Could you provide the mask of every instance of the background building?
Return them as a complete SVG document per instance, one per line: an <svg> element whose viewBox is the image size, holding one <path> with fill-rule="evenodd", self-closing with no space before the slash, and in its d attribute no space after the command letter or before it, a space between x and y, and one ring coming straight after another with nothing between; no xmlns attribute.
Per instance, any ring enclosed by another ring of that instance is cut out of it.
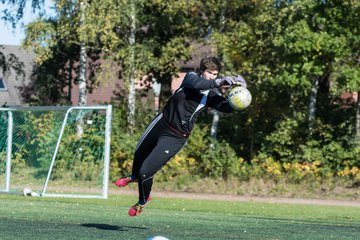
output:
<svg viewBox="0 0 360 240"><path fill-rule="evenodd" d="M5 45L3 46L0 45L0 55L2 52L2 60L10 61L16 64L19 68L17 69L9 68L9 64L6 64L6 69L1 69L4 71L0 71L0 106L6 106L23 105L24 103L21 97L21 93L20 88L25 85L26 85L31 81L32 73L34 70L35 65L34 60L34 54L23 49L18 46Z"/></svg>

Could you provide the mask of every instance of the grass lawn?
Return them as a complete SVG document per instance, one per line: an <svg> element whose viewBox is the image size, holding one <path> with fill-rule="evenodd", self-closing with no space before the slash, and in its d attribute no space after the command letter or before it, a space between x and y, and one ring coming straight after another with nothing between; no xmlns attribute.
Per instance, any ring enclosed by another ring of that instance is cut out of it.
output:
<svg viewBox="0 0 360 240"><path fill-rule="evenodd" d="M121 195L112 196L107 200L87 199L37 198L0 194L0 239L134 239L139 240L158 235L164 236L172 240L178 239L182 240L233 239L259 240L268 239L282 239L286 240L295 239L303 240L332 239L359 239L360 233L360 207L349 207L264 203L174 199L154 197L152 201L140 216L134 218L128 217L127 212L129 208L136 200L135 196Z"/></svg>

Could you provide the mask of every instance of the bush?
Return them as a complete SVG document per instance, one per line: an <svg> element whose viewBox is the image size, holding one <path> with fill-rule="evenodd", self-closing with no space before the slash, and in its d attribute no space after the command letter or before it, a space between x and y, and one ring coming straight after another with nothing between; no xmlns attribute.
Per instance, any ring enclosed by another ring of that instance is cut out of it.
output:
<svg viewBox="0 0 360 240"><path fill-rule="evenodd" d="M124 98L120 98L118 101L114 103L112 122L111 147L110 157L111 161L110 175L110 179L114 180L120 176L125 176L131 174L134 151L137 144L143 132L148 125L156 115L154 111L147 105L143 102L137 101L134 133L130 134L127 131L127 121L126 117L127 111L127 105ZM136 100L140 100L139 98Z"/></svg>
<svg viewBox="0 0 360 240"><path fill-rule="evenodd" d="M160 181L167 181L184 176L188 177L189 175L193 176L194 175L190 173L193 172L196 165L196 161L195 159L191 157L187 157L182 153L176 155L165 165L161 171L157 176L157 180Z"/></svg>
<svg viewBox="0 0 360 240"><path fill-rule="evenodd" d="M225 138L229 136L235 137L231 133L222 131L218 141L214 141L209 135L209 122L201 120L196 124L183 150L171 159L157 176L157 181L168 181L174 179L179 179L185 176L198 176L202 178L223 179L236 178L240 181L246 181L254 178L266 178L275 181L288 181L294 183L310 181L319 181L335 176L351 180L355 180L359 178L358 162L360 161L360 150L351 143L351 137L340 137L336 135L330 125L317 120L312 136L307 135L307 122L305 116L298 114L291 118L287 117L277 123L274 131L270 133L262 144L261 150L255 153L251 159L245 160L238 150L247 144L242 136L239 142ZM123 117L126 112L123 104L114 110L111 158L111 179L115 179L119 175L128 175L131 171L134 149L143 130L154 116L154 112L148 111L137 112L137 125L136 132L130 136L126 132L126 122ZM349 131L346 124L341 126L343 132ZM232 130L228 126L227 131Z"/></svg>
<svg viewBox="0 0 360 240"><path fill-rule="evenodd" d="M204 152L201 158L201 162L199 164L199 168L201 175L211 177L218 178L216 177L221 177L226 180L231 176L236 175L239 168L239 159L234 151L227 142L223 141L220 142L216 141L212 141L212 145L208 149L208 150Z"/></svg>

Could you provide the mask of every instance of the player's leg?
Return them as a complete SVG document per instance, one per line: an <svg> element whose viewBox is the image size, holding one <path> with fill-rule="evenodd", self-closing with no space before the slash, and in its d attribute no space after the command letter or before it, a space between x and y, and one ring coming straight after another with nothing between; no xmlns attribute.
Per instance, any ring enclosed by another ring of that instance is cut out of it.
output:
<svg viewBox="0 0 360 240"><path fill-rule="evenodd" d="M163 130L165 126L161 119L162 119L162 114L158 114L153 120L145 130L140 139L135 149L133 164L132 169L132 175L120 178L115 181L115 184L120 187L123 187L132 182L137 182L138 177L138 173L140 169L143 162L150 153L154 147L155 147L159 137L159 135Z"/></svg>
<svg viewBox="0 0 360 240"><path fill-rule="evenodd" d="M161 135L157 145L143 163L141 168L139 172L139 179L138 183L139 187L139 202L144 204L150 195L151 190L153 181L153 177L155 173L159 171L172 157L182 149L186 142L186 138L174 137L175 136Z"/></svg>
<svg viewBox="0 0 360 240"><path fill-rule="evenodd" d="M167 134L160 135L160 137L158 142L156 146L143 163L139 172L139 178L138 182L139 190L139 199L138 203L133 206L129 211L129 216L135 216L141 212L143 208L150 200L150 194L153 182L153 178L154 174L162 168L176 153L180 151L185 144L187 139L180 137L176 136Z"/></svg>
<svg viewBox="0 0 360 240"><path fill-rule="evenodd" d="M135 149L134 155L134 159L132 169L132 176L137 179L139 179L139 172L145 160L151 153L158 143L159 139L161 135L166 129L167 127L162 117L162 113L160 113L157 117L156 116L152 122L151 122L142 135Z"/></svg>
<svg viewBox="0 0 360 240"><path fill-rule="evenodd" d="M141 204L138 202L129 209L128 214L130 216L135 216L139 215L147 204L151 201L151 197L149 196L146 202L147 203Z"/></svg>

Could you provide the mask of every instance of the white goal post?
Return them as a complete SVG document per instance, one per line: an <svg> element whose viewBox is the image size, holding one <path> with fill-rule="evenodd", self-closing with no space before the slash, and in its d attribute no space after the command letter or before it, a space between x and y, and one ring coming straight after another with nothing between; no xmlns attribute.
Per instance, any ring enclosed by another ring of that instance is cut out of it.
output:
<svg viewBox="0 0 360 240"><path fill-rule="evenodd" d="M0 193L18 193L26 189L27 193L30 188L34 195L49 197L101 198L108 198L110 157L110 146L112 105L105 106L82 106L75 107L67 106L56 107L52 106L24 107L0 108Z"/></svg>

